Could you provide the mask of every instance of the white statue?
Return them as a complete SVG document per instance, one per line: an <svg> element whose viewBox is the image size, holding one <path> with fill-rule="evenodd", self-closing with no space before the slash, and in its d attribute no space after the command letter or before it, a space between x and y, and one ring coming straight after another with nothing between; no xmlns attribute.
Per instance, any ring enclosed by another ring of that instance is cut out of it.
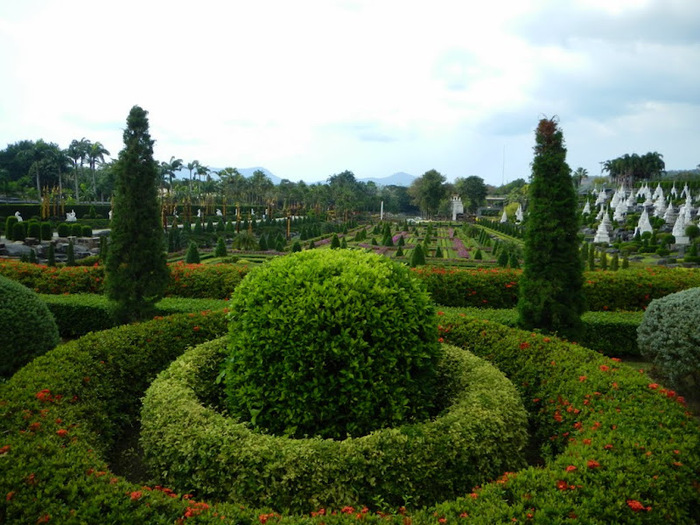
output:
<svg viewBox="0 0 700 525"><path fill-rule="evenodd" d="M70 213L69 211L66 215L66 222L75 222L77 221L76 214L72 209Z"/></svg>
<svg viewBox="0 0 700 525"><path fill-rule="evenodd" d="M113 214L112 210L109 210L108 215L109 220L112 220L112 216Z"/></svg>
<svg viewBox="0 0 700 525"><path fill-rule="evenodd" d="M175 210L177 209L173 210L173 215L175 219L179 218L179 216L177 210Z"/></svg>
<svg viewBox="0 0 700 525"><path fill-rule="evenodd" d="M216 211L216 215L219 217L223 217L223 214L221 210L217 208Z"/></svg>
<svg viewBox="0 0 700 525"><path fill-rule="evenodd" d="M202 213L201 209L198 209L197 213L197 217L200 218L202 217Z"/></svg>
<svg viewBox="0 0 700 525"><path fill-rule="evenodd" d="M21 215L19 211L16 211L15 214L14 214L17 219L18 222L23 222L23 217L22 219Z"/></svg>

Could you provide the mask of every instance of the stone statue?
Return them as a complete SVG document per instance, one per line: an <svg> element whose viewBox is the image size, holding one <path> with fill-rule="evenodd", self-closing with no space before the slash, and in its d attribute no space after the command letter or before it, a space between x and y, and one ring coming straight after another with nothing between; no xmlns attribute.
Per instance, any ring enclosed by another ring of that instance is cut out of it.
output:
<svg viewBox="0 0 700 525"><path fill-rule="evenodd" d="M112 220L112 217L113 213L111 209L108 213L108 216L109 220Z"/></svg>
<svg viewBox="0 0 700 525"><path fill-rule="evenodd" d="M216 215L220 217L223 217L223 214L221 210L217 208L216 211Z"/></svg>
<svg viewBox="0 0 700 525"><path fill-rule="evenodd" d="M200 218L202 217L202 213L201 209L202 208L198 209L197 213L197 217Z"/></svg>
<svg viewBox="0 0 700 525"><path fill-rule="evenodd" d="M15 214L14 214L17 219L18 222L23 222L23 217L22 219L21 215L19 211L16 211Z"/></svg>
<svg viewBox="0 0 700 525"><path fill-rule="evenodd" d="M70 213L69 211L66 215L66 222L75 222L77 221L76 214L72 209Z"/></svg>

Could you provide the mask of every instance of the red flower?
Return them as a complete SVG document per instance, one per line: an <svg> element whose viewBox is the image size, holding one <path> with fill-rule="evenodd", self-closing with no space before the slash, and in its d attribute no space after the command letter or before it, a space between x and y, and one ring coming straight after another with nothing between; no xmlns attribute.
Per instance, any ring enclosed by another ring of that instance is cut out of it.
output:
<svg viewBox="0 0 700 525"><path fill-rule="evenodd" d="M200 329L200 327L198 326L194 326L193 330L195 331L199 331Z"/></svg>
<svg viewBox="0 0 700 525"><path fill-rule="evenodd" d="M579 381L582 382L586 381L587 380L587 376L583 375L581 376L579 376Z"/></svg>
<svg viewBox="0 0 700 525"><path fill-rule="evenodd" d="M568 472L572 472L577 470L577 467L573 465L568 465L565 470Z"/></svg>
<svg viewBox="0 0 700 525"><path fill-rule="evenodd" d="M140 491L134 491L130 493L130 498L132 501L137 500L139 500L142 496L142 492Z"/></svg>
<svg viewBox="0 0 700 525"><path fill-rule="evenodd" d="M651 389L658 389L659 385L656 383L652 383L647 386ZM635 500L630 500L633 501Z"/></svg>
<svg viewBox="0 0 700 525"><path fill-rule="evenodd" d="M605 365L600 365L600 370L605 372L609 371L609 366Z"/></svg>
<svg viewBox="0 0 700 525"><path fill-rule="evenodd" d="M626 502L629 508L633 510L634 512L647 511L651 511L651 507L650 506L646 507L645 508L643 504L636 500L627 500Z"/></svg>
<svg viewBox="0 0 700 525"><path fill-rule="evenodd" d="M566 481L562 480L560 480L557 482L557 486L558 490L562 491L566 491L568 489L568 485Z"/></svg>
<svg viewBox="0 0 700 525"><path fill-rule="evenodd" d="M0 448L0 455L3 455L7 453L10 449L10 445L5 445L1 447Z"/></svg>
<svg viewBox="0 0 700 525"><path fill-rule="evenodd" d="M15 491L11 491L7 493L6 497L6 501L9 501L14 497Z"/></svg>
<svg viewBox="0 0 700 525"><path fill-rule="evenodd" d="M68 432L68 430L64 429L59 429L56 433L59 437L63 437L67 436Z"/></svg>
<svg viewBox="0 0 700 525"><path fill-rule="evenodd" d="M530 347L530 344L526 342L524 342L520 344L520 349L522 350L526 349Z"/></svg>
<svg viewBox="0 0 700 525"><path fill-rule="evenodd" d="M600 465L597 461L593 460L588 460L587 465L587 466L589 469L598 468L600 467Z"/></svg>

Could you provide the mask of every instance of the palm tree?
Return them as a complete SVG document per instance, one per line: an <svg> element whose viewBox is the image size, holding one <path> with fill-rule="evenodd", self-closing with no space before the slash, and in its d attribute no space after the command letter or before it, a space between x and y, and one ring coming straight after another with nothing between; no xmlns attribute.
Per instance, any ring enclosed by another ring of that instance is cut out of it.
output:
<svg viewBox="0 0 700 525"><path fill-rule="evenodd" d="M67 150L67 156L73 161L75 178L74 178L76 203L80 201L79 192L79 179L82 174L84 161L87 157L91 146L91 143L84 136L80 141L76 140L72 141Z"/></svg>
<svg viewBox="0 0 700 525"><path fill-rule="evenodd" d="M190 192L191 194L193 175L193 171L196 172L196 171L200 166L199 160L195 160L186 164L186 166L189 171L189 184Z"/></svg>
<svg viewBox="0 0 700 525"><path fill-rule="evenodd" d="M96 173L96 165L98 161L102 164L105 162L104 157L105 155L109 156L110 152L98 141L91 145L87 153L89 163L89 167L92 175L93 189L93 194L97 197L97 189L95 171Z"/></svg>
<svg viewBox="0 0 700 525"><path fill-rule="evenodd" d="M183 164L182 159L177 159L172 155L169 162L161 162L160 166L161 168L161 175L164 181L165 176L168 176L169 181L168 192L172 187L172 181L176 171L182 168Z"/></svg>
<svg viewBox="0 0 700 525"><path fill-rule="evenodd" d="M573 173L572 177L574 182L575 187L579 187L580 186L583 179L588 177L588 172L585 168L579 167L573 172Z"/></svg>

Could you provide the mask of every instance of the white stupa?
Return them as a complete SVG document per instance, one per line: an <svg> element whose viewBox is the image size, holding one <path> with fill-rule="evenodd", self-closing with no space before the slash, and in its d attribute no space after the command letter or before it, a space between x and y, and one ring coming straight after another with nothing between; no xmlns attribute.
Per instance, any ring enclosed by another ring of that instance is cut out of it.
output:
<svg viewBox="0 0 700 525"><path fill-rule="evenodd" d="M677 211L669 198L668 206L663 216L665 223L670 225L675 223L677 216Z"/></svg>
<svg viewBox="0 0 700 525"><path fill-rule="evenodd" d="M656 217L664 217L665 213L666 213L667 209L666 201L662 194L655 202L654 207L654 211L653 215Z"/></svg>
<svg viewBox="0 0 700 525"><path fill-rule="evenodd" d="M677 198L678 196L677 190L675 186L675 182L674 182L670 191L670 195L674 198Z"/></svg>
<svg viewBox="0 0 700 525"><path fill-rule="evenodd" d="M598 195L597 200L596 198L595 205L598 206L602 206L606 203L607 199L607 195L605 191L601 191Z"/></svg>
<svg viewBox="0 0 700 525"><path fill-rule="evenodd" d="M675 244L680 245L685 245L689 244L689 238L686 236L685 231L686 225L685 218L683 213L679 213L674 224L672 232L675 238Z"/></svg>
<svg viewBox="0 0 700 525"><path fill-rule="evenodd" d="M628 210L626 200L620 199L616 207L615 206L615 211L613 216L613 220L620 222L624 221L625 216Z"/></svg>
<svg viewBox="0 0 700 525"><path fill-rule="evenodd" d="M609 233L611 228L611 225L608 213L604 211L602 220L600 222L593 240L594 243L601 243L610 244L610 237Z"/></svg>
<svg viewBox="0 0 700 525"><path fill-rule="evenodd" d="M517 223L521 223L524 219L524 214L521 203L519 204L515 214Z"/></svg>
<svg viewBox="0 0 700 525"><path fill-rule="evenodd" d="M590 214L591 212L590 201L586 200L582 213L583 215Z"/></svg>
<svg viewBox="0 0 700 525"><path fill-rule="evenodd" d="M640 235L647 231L651 233L653 230L652 226L650 222L648 213L645 207L637 224L637 230L640 234Z"/></svg>
<svg viewBox="0 0 700 525"><path fill-rule="evenodd" d="M632 207L636 206L637 202L636 197L634 191L630 191L629 195L626 202L628 209Z"/></svg>
<svg viewBox="0 0 700 525"><path fill-rule="evenodd" d="M660 183L658 183L656 188L652 196L652 200L657 201L660 195L662 196L663 195L663 191L661 187Z"/></svg>
<svg viewBox="0 0 700 525"><path fill-rule="evenodd" d="M504 208L503 213L499 222L502 223L506 223L508 219L507 214L505 209Z"/></svg>

